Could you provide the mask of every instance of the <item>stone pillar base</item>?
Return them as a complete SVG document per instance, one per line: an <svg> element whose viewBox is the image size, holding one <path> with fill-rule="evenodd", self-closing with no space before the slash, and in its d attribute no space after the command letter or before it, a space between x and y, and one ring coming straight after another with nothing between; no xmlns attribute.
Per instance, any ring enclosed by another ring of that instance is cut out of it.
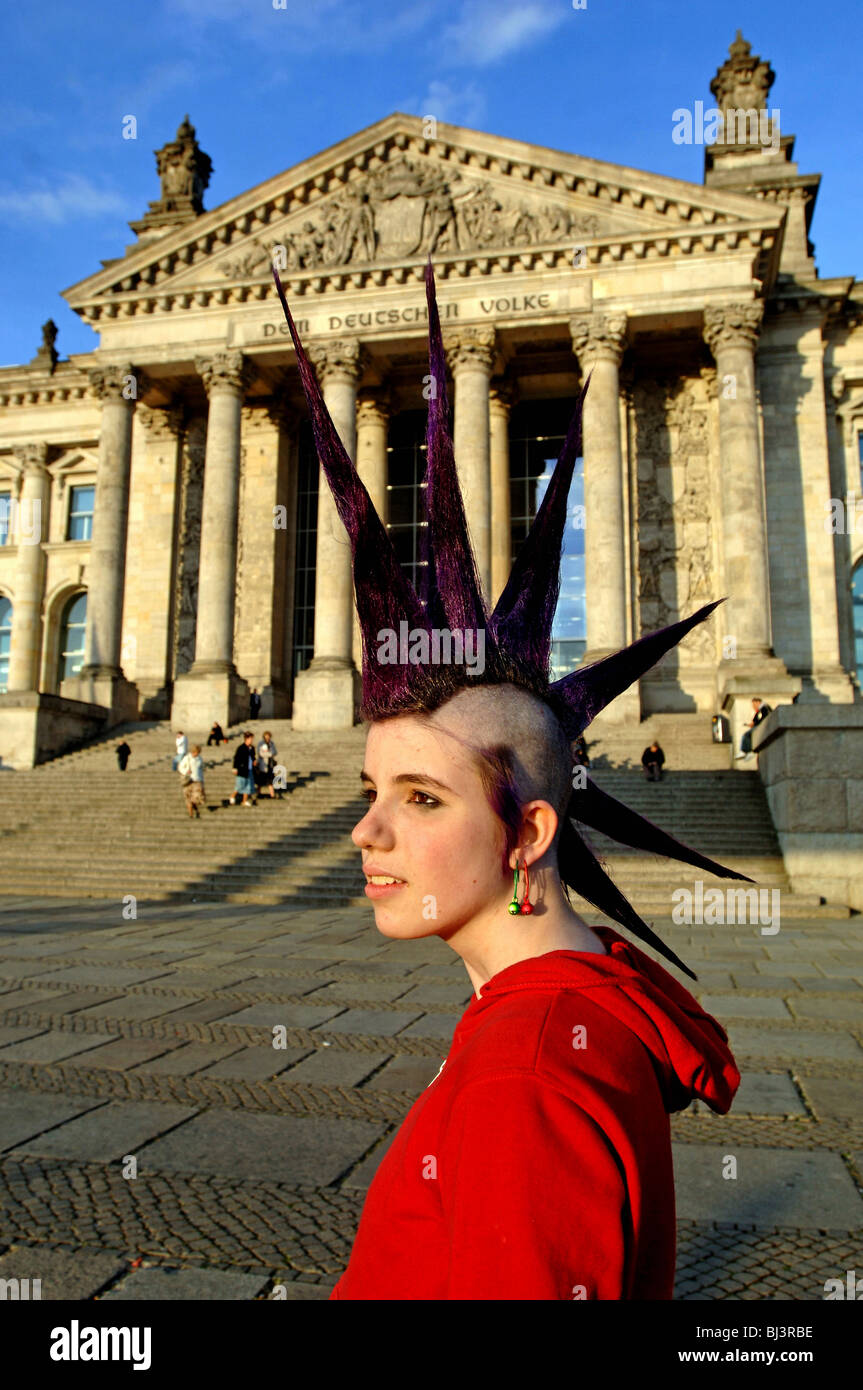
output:
<svg viewBox="0 0 863 1390"><path fill-rule="evenodd" d="M741 771L755 771L756 757L740 757L740 744L746 725L752 718L752 698L759 697L774 709L780 705L790 705L794 696L801 692L803 684L802 678L790 674L782 661L777 657L769 655L762 660L733 660L720 663L717 674L719 708L728 716L732 743L731 769Z"/></svg>
<svg viewBox="0 0 863 1390"><path fill-rule="evenodd" d="M30 691L0 694L0 771L30 769L54 755L77 748L107 728L108 711L104 707L82 703L72 698ZM7 784L6 790L11 795L11 790Z"/></svg>
<svg viewBox="0 0 863 1390"><path fill-rule="evenodd" d="M803 677L804 687L798 703L823 702L834 704L850 704L859 703L861 698L859 687L846 670L838 664L834 666L815 667L811 678Z"/></svg>
<svg viewBox="0 0 863 1390"><path fill-rule="evenodd" d="M217 720L225 730L231 725L249 720L249 684L234 670L210 670L193 666L190 671L175 677L170 719L172 729L181 729L189 735L205 736Z"/></svg>
<svg viewBox="0 0 863 1390"><path fill-rule="evenodd" d="M616 728L623 724L630 725L638 725L642 719L640 684L638 678L597 715L589 727L598 735L605 729ZM620 648L587 650L579 664L578 670L591 665L611 655L615 655Z"/></svg>
<svg viewBox="0 0 863 1390"><path fill-rule="evenodd" d="M779 706L754 732L753 744L759 755L758 766L793 892L818 895L828 902L863 910L863 704L830 705L819 701L804 702L803 695L796 705Z"/></svg>
<svg viewBox="0 0 863 1390"><path fill-rule="evenodd" d="M298 673L295 679L292 720L294 730L333 730L351 728L355 724L362 691L361 674L352 666L338 665L326 666L313 660L309 668Z"/></svg>
<svg viewBox="0 0 863 1390"><path fill-rule="evenodd" d="M101 706L106 709L108 716L104 727L109 728L121 723L138 721L139 715L139 693L137 687L120 673L103 674L96 671L90 673L84 668L78 677L62 681L61 696L87 704Z"/></svg>

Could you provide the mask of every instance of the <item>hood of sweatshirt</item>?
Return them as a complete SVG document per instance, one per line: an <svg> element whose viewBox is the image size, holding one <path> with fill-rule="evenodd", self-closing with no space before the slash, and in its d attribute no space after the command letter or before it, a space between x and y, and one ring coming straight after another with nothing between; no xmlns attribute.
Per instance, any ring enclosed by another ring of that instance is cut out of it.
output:
<svg viewBox="0 0 863 1390"><path fill-rule="evenodd" d="M609 955L560 950L515 963L493 976L473 999L457 1027L453 1043L462 1044L502 995L520 991L590 991L591 1000L635 1034L649 1054L669 1113L686 1108L696 1097L720 1115L728 1111L741 1079L729 1046L727 1034L719 1022L704 1010L690 992L650 957L606 926L592 927L606 947Z"/></svg>

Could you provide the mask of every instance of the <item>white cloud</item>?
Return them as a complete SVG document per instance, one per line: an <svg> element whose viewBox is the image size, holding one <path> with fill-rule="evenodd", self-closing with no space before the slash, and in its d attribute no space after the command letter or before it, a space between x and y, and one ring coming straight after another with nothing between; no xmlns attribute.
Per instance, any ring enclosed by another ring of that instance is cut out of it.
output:
<svg viewBox="0 0 863 1390"><path fill-rule="evenodd" d="M486 108L486 96L474 82L459 84L445 81L435 80L429 83L425 94L419 103L412 99L398 108L415 113L419 117L433 116L439 121L476 128L481 124Z"/></svg>
<svg viewBox="0 0 863 1390"><path fill-rule="evenodd" d="M569 17L561 4L551 5L548 0L464 0L460 15L444 32L441 42L441 53L456 63L484 66L512 55L550 33Z"/></svg>
<svg viewBox="0 0 863 1390"><path fill-rule="evenodd" d="M27 188L0 188L0 220L8 222L17 221L58 224L82 218L92 218L107 215L128 215L129 210L127 200L117 192L95 186L89 179L79 175L67 175L54 183L44 180Z"/></svg>

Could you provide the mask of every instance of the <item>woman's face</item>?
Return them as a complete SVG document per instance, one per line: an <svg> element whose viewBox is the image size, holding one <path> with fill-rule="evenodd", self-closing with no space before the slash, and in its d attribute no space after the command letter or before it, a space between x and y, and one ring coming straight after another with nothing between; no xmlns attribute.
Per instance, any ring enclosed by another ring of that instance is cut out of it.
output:
<svg viewBox="0 0 863 1390"><path fill-rule="evenodd" d="M446 939L476 915L507 899L513 883L501 866L506 833L486 799L481 780L465 740L471 737L462 720L447 715L446 707L430 717L405 715L369 726L363 772L363 788L370 807L351 833L354 842L361 850L365 875L383 874L402 880L403 884L369 896L374 905L376 925L384 935L400 939L437 935Z"/></svg>

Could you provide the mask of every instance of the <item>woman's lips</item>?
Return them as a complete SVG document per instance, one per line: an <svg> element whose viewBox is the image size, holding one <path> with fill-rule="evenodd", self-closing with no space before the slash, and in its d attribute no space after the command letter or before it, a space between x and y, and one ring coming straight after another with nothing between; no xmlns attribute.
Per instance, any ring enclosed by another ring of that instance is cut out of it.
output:
<svg viewBox="0 0 863 1390"><path fill-rule="evenodd" d="M398 892L402 888L407 886L405 882L400 882L384 885L367 882L365 888L365 892L368 897L372 899L382 898Z"/></svg>

